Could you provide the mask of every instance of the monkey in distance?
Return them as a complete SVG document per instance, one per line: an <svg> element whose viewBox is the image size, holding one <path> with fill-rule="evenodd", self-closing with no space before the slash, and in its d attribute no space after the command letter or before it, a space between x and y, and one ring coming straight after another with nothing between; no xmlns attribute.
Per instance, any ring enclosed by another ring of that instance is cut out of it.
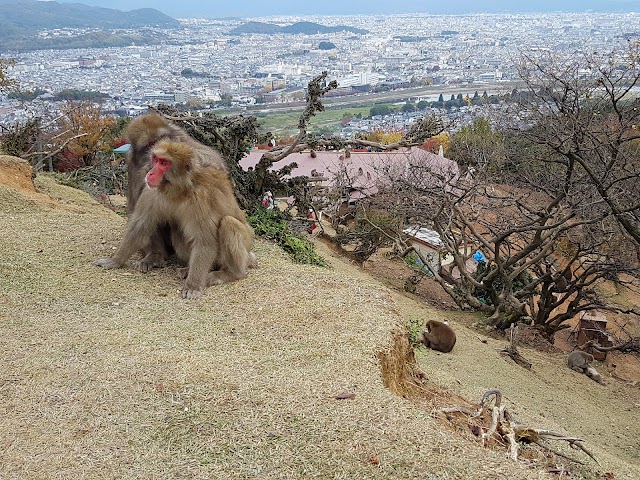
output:
<svg viewBox="0 0 640 480"><path fill-rule="evenodd" d="M456 342L456 335L452 328L446 323L434 320L431 320L426 323L426 331L419 337L419 341L429 348L446 353L452 350Z"/></svg>
<svg viewBox="0 0 640 480"><path fill-rule="evenodd" d="M170 225L172 244L178 258L188 265L183 271L185 279L181 297L190 299L200 297L207 286L218 285L246 277L249 268L256 265L255 256L252 251L254 234L235 198L232 183L226 170L212 164L204 164L191 142L176 142L162 139L151 149L152 167L144 178L147 186L141 193L128 225L127 233L113 256L96 260L96 265L108 268L122 267L136 251L147 247L152 237L161 225Z"/></svg>
<svg viewBox="0 0 640 480"><path fill-rule="evenodd" d="M188 133L159 114L151 113L136 118L130 122L125 131L124 136L131 146L126 158L128 177L127 202L127 213L130 219L134 211L139 197L146 186L145 177L151 167L151 148L161 140L168 140L184 142L192 146L202 164L211 164L224 170L225 164L220 154L213 149L202 144L190 137ZM141 251L142 259L133 263L134 268L145 273L154 268L164 266L173 248L170 241L171 233L169 225L160 225L147 244Z"/></svg>
<svg viewBox="0 0 640 480"><path fill-rule="evenodd" d="M570 353L567 361L568 367L580 373L584 373L594 359L592 355L586 352L577 350Z"/></svg>
<svg viewBox="0 0 640 480"><path fill-rule="evenodd" d="M594 359L593 355L583 351L577 350L570 353L567 360L568 367L577 372L583 373L595 381L603 385L606 384L596 369L590 365Z"/></svg>

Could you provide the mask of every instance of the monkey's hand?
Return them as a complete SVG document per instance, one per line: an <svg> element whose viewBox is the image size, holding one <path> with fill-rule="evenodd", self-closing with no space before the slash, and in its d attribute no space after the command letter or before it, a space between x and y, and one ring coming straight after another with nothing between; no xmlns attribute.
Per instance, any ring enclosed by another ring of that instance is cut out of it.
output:
<svg viewBox="0 0 640 480"><path fill-rule="evenodd" d="M97 259L93 264L107 269L120 268L122 265L119 261L112 257L105 257L107 258L103 258Z"/></svg>
<svg viewBox="0 0 640 480"><path fill-rule="evenodd" d="M200 298L203 294L203 290L192 289L187 287L186 287L182 289L182 298L189 299L195 299Z"/></svg>
<svg viewBox="0 0 640 480"><path fill-rule="evenodd" d="M176 272L179 279L183 279L183 280L187 278L189 270L188 267L178 267L177 269L176 267Z"/></svg>
<svg viewBox="0 0 640 480"><path fill-rule="evenodd" d="M167 263L160 254L151 253L139 261L134 261L130 263L134 269L144 273L151 271L154 268L160 268L165 267Z"/></svg>

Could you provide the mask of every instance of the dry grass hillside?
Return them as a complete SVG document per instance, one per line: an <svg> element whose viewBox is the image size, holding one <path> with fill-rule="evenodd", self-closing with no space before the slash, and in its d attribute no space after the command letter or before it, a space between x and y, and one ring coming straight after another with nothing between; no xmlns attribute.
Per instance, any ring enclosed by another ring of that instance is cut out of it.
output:
<svg viewBox="0 0 640 480"><path fill-rule="evenodd" d="M108 255L121 239L126 221L84 194L39 175L32 185L28 165L0 156L0 444L0 479L539 479L556 478L538 461L511 462L502 448L482 448L469 432L430 415L430 407L450 405L459 393L475 403L486 389L499 387L519 420L581 436L600 461L600 467L583 456L588 468L575 469L574 477L640 479L640 388L608 378L604 387L566 368L564 356L521 350L535 365L529 372L499 356L502 341L481 338L458 313L448 313L459 340L451 355L421 350L417 360L428 381L409 390L402 382L410 356L403 326L409 318L441 318L443 313L393 291L363 271L325 252L333 267L328 269L293 264L277 247L258 240L256 250L260 265L246 280L210 289L204 298L191 302L179 298L179 283L171 267L143 274L127 269L104 271L92 265L95 258ZM343 391L355 394L354 399L334 399ZM410 400L396 393L415 394Z"/></svg>

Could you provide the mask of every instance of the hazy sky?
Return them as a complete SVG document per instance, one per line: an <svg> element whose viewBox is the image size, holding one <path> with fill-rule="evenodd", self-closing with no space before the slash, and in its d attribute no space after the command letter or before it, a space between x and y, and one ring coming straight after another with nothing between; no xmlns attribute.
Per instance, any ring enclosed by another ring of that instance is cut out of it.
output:
<svg viewBox="0 0 640 480"><path fill-rule="evenodd" d="M441 13L498 12L504 11L519 12L569 11L578 12L591 10L598 11L615 11L640 12L640 0L540 0L536 1L510 0L322 0L242 0L230 1L208 0L56 0L62 3L80 3L129 11L133 9L151 7L175 18L184 17L223 17L228 16L247 17L292 14L353 14L410 13L414 12Z"/></svg>

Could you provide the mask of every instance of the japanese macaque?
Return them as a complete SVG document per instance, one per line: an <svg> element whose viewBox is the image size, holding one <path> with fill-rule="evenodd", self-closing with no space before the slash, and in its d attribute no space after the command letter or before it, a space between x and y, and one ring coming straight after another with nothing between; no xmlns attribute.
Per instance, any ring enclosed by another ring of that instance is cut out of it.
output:
<svg viewBox="0 0 640 480"><path fill-rule="evenodd" d="M135 252L148 246L153 236L162 225L170 225L171 242L178 258L188 265L184 271L185 281L182 291L183 298L199 298L208 286L221 284L247 277L248 268L255 266L255 257L252 251L254 234L234 196L233 187L227 171L217 165L204 162L191 142L161 140L151 148L152 167L144 178L148 187L142 191L129 221L127 233L113 257L98 259L95 264L107 268L115 268L123 266Z"/></svg>
<svg viewBox="0 0 640 480"><path fill-rule="evenodd" d="M151 150L155 144L161 140L168 140L184 142L192 146L201 164L210 164L222 169L226 168L224 162L218 152L198 142L189 136L187 132L158 114L147 114L133 120L127 127L124 135L131 147L127 155L128 187L127 194L127 213L130 218L133 213L139 198L146 185L145 177L151 168ZM168 225L160 225L147 244L141 251L142 259L133 263L134 268L143 272L147 272L153 268L164 266L169 255L173 249L170 242L171 233Z"/></svg>
<svg viewBox="0 0 640 480"><path fill-rule="evenodd" d="M456 343L456 335L452 328L446 323L434 320L429 320L426 325L426 331L419 337L419 341L423 343L426 347L443 352L450 352Z"/></svg>
<svg viewBox="0 0 640 480"><path fill-rule="evenodd" d="M567 267L562 273L562 274L558 276L557 280L555 282L556 286L555 290L558 292L566 292L572 278L571 270Z"/></svg>
<svg viewBox="0 0 640 480"><path fill-rule="evenodd" d="M594 367L589 364L595 359L590 353L577 350L570 353L567 360L568 367L577 372L586 374L590 378L601 384L605 384L601 376Z"/></svg>

